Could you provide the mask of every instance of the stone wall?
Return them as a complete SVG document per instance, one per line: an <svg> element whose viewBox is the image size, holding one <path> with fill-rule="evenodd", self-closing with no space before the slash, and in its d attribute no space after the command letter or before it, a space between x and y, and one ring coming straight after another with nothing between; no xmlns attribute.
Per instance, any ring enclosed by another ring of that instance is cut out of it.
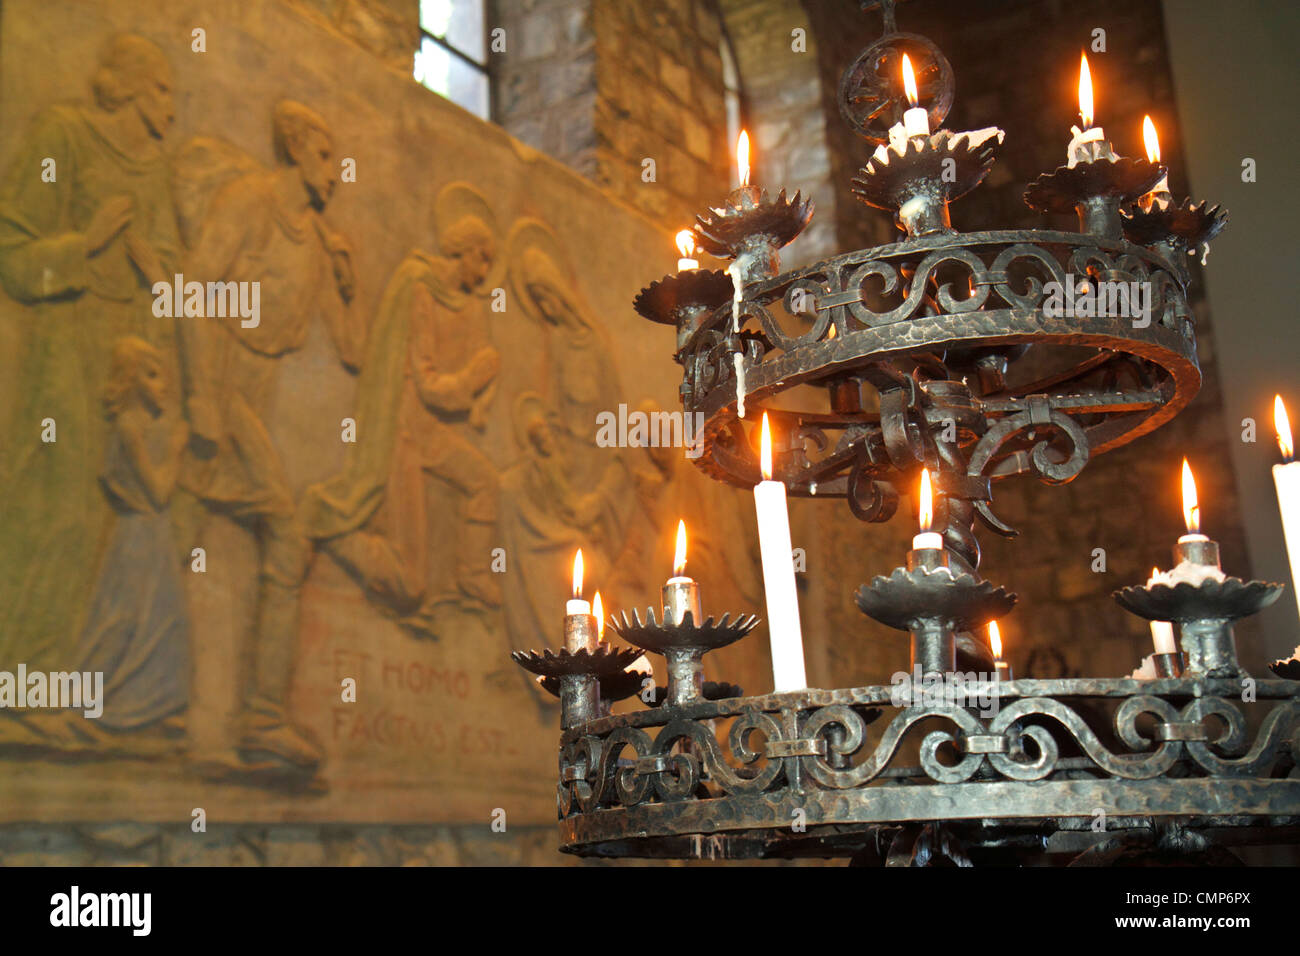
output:
<svg viewBox="0 0 1300 956"><path fill-rule="evenodd" d="M706 203L719 201L727 190L730 150L726 144L719 20L714 6L705 0L678 0L672 3L640 3L629 0L539 0L527 3L497 2L494 19L516 40L506 53L492 58L495 93L494 118L513 135L593 179L608 192L673 231L689 226Z"/></svg>

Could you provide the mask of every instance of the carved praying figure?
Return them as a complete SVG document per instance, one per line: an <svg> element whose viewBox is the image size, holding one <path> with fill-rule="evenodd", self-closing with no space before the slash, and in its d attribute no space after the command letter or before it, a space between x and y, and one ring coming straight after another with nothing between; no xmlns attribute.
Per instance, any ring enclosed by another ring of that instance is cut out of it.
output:
<svg viewBox="0 0 1300 956"><path fill-rule="evenodd" d="M172 356L173 321L152 316L150 286L172 272L179 243L162 144L173 118L170 68L159 47L139 36L121 35L107 42L94 72L91 104L55 106L39 114L18 146L0 187L0 279L6 291L30 312L21 356L16 364L18 408L9 416L10 434L0 435L0 659L59 669L69 668L111 513L96 483L107 431L100 409L112 343L125 334L136 334Z"/></svg>
<svg viewBox="0 0 1300 956"><path fill-rule="evenodd" d="M197 236L183 270L187 281L257 283L260 290L260 319L254 324L239 317L182 319L181 357L188 387L187 409L198 450L184 459L180 487L190 495L180 525L195 525L204 518L194 502L240 523L256 537L259 558L255 620L246 640L251 644L253 678L241 704L238 747L244 760L258 761L266 757L301 769L315 768L321 757L318 746L290 722L285 706L296 655L299 590L309 566L310 545L295 517L296 505L266 424L274 397L280 358L304 346L312 318L323 317L343 365L356 369L365 335L363 321L352 308L355 282L348 246L321 216L335 186L332 135L321 116L303 104L286 100L275 104L272 120L276 168L237 171L204 204L192 195L221 177L198 163L177 165L181 208L206 211L200 223L187 225ZM179 537L184 550L200 542L192 527ZM191 150L181 158L203 158L204 152Z"/></svg>
<svg viewBox="0 0 1300 956"><path fill-rule="evenodd" d="M177 714L188 706L190 691L190 655L188 618L167 505L174 489L188 430L183 421L165 413L170 403L163 353L137 337L123 337L113 347L110 373L103 400L106 417L112 423L100 479L104 493L117 516L105 551L76 656L75 670L104 673L104 702L100 725L116 730L133 729Z"/></svg>
<svg viewBox="0 0 1300 956"><path fill-rule="evenodd" d="M358 437L341 475L306 490L302 507L303 525L328 553L363 585L368 595L415 630L431 634L433 606L448 601L473 611L500 605L500 588L489 566L497 518L497 476L494 466L464 433L465 426L482 427L486 408L492 398L501 358L486 334L482 304L473 295L486 284L498 257L491 213L480 193L459 182L443 188L434 204L440 254L412 250L400 265L385 290L358 385L357 408ZM430 538L425 489L430 477L448 482L464 499L455 508L457 566L451 588L435 590L430 583Z"/></svg>

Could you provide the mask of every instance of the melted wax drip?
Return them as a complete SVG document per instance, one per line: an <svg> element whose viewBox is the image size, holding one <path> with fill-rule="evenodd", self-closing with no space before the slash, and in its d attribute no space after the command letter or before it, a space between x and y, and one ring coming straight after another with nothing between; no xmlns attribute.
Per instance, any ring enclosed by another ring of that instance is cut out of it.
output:
<svg viewBox="0 0 1300 956"><path fill-rule="evenodd" d="M753 259L749 254L742 254L736 258L727 270L732 279L734 289L732 314L733 322L733 334L739 335L740 328L740 308L743 298L743 272ZM743 351L739 350L732 355L736 380L738 418L745 418L745 376L743 360Z"/></svg>

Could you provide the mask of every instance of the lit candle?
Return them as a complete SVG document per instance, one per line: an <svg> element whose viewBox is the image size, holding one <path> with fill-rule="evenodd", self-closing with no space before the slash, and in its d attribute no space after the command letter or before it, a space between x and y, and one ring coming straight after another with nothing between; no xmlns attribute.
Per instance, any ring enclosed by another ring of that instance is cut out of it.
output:
<svg viewBox="0 0 1300 956"><path fill-rule="evenodd" d="M1170 204L1172 197L1169 190L1167 173L1156 185L1152 190L1139 199L1139 205L1144 210L1150 210L1153 205L1159 209L1164 209ZM1148 160L1154 164L1160 163L1161 157L1160 147L1156 129L1149 115L1146 115L1143 122L1143 138Z"/></svg>
<svg viewBox="0 0 1300 956"><path fill-rule="evenodd" d="M700 267L698 260L693 258L695 242L693 233L689 230L681 230L676 235L676 244L681 256L678 261L677 267L679 272L684 271L696 270Z"/></svg>
<svg viewBox="0 0 1300 956"><path fill-rule="evenodd" d="M929 478L928 469L922 469L919 502L919 519L920 533L913 537L912 547L914 551L925 550L942 550L944 546L941 533L930 531L933 520L933 512L931 482Z"/></svg>
<svg viewBox="0 0 1300 956"><path fill-rule="evenodd" d="M1093 92L1090 73L1086 55L1081 55L1080 77L1078 91L1082 129L1072 126L1071 130L1073 135L1067 151L1067 165L1072 168L1079 162L1091 162L1095 157L1096 149L1088 144L1104 142L1104 130L1100 127L1093 127L1094 113Z"/></svg>
<svg viewBox="0 0 1300 956"><path fill-rule="evenodd" d="M1281 464L1275 464L1272 468L1291 571L1294 595L1300 611L1300 561L1300 462L1293 461L1294 450L1288 416L1282 398L1277 395L1274 404L1274 418L1280 450L1285 461Z"/></svg>
<svg viewBox="0 0 1300 956"><path fill-rule="evenodd" d="M1226 577L1219 566L1220 562L1218 544L1200 532L1200 512L1196 485L1188 461L1184 458L1182 468L1182 490L1184 518L1187 533L1179 538L1174 553L1176 566L1168 572L1158 575L1160 581L1172 587L1184 582L1197 587L1208 579L1223 581Z"/></svg>
<svg viewBox="0 0 1300 956"><path fill-rule="evenodd" d="M807 686L785 488L782 482L772 480L772 451L767 412L762 419L760 461L763 479L754 489L774 677L775 692L779 693L803 689Z"/></svg>
<svg viewBox="0 0 1300 956"><path fill-rule="evenodd" d="M576 550L573 566L573 597L566 602L565 631L565 647L573 653L583 650L595 651L598 639L598 633L595 618L591 615L591 604L582 598L582 589L584 568L581 549Z"/></svg>
<svg viewBox="0 0 1300 956"><path fill-rule="evenodd" d="M995 672L994 676L996 680L1011 680L1012 676L1009 663L1003 659L1002 654L1003 650L999 627L996 621L990 621L988 628L989 640L994 659Z"/></svg>
<svg viewBox="0 0 1300 956"><path fill-rule="evenodd" d="M1150 621L1150 627L1155 654L1173 654L1178 653L1172 623L1167 621ZM1158 568L1153 567L1148 584L1160 583L1161 574Z"/></svg>
<svg viewBox="0 0 1300 956"><path fill-rule="evenodd" d="M914 74L909 57L905 53L902 58L902 74L905 93L910 107L904 114L902 122L894 124L888 131L889 146L900 153L905 151L907 143L912 137L927 137L930 132L927 110L919 106L919 96ZM877 158L881 161L885 161L885 148L883 144L876 151Z"/></svg>
<svg viewBox="0 0 1300 956"><path fill-rule="evenodd" d="M603 604L600 592L597 590L593 596L592 609L592 616L595 618L597 630L597 641L598 645L602 641L605 628L605 624Z"/></svg>
<svg viewBox="0 0 1300 956"><path fill-rule="evenodd" d="M928 136L930 132L927 110L919 106L919 94L911 62L907 54L902 55L902 69L905 92L910 107L904 114L903 121L904 133L909 138L919 136Z"/></svg>
<svg viewBox="0 0 1300 956"><path fill-rule="evenodd" d="M673 570L674 576L668 580L662 589L662 605L664 622L676 625L682 624L687 612L691 612L693 625L698 628L702 623L702 614L699 585L684 573L686 562L686 534L684 521L679 521Z"/></svg>

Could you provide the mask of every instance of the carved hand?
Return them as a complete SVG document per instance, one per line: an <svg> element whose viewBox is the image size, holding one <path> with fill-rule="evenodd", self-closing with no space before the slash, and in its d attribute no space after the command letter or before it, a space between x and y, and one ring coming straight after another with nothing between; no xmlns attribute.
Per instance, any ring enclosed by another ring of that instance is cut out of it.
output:
<svg viewBox="0 0 1300 956"><path fill-rule="evenodd" d="M496 376L500 367L500 357L498 352L490 347L484 347L470 361L464 371L471 391L477 393L487 386Z"/></svg>
<svg viewBox="0 0 1300 956"><path fill-rule="evenodd" d="M132 230L128 228L124 237L124 243L127 253L131 260L144 276L151 286L158 282L166 282L167 278L160 259L152 245L146 240L141 238Z"/></svg>
<svg viewBox="0 0 1300 956"><path fill-rule="evenodd" d="M84 233L87 249L87 256L95 256L123 229L130 223L134 212L134 205L131 196L121 195L104 201L95 212Z"/></svg>

